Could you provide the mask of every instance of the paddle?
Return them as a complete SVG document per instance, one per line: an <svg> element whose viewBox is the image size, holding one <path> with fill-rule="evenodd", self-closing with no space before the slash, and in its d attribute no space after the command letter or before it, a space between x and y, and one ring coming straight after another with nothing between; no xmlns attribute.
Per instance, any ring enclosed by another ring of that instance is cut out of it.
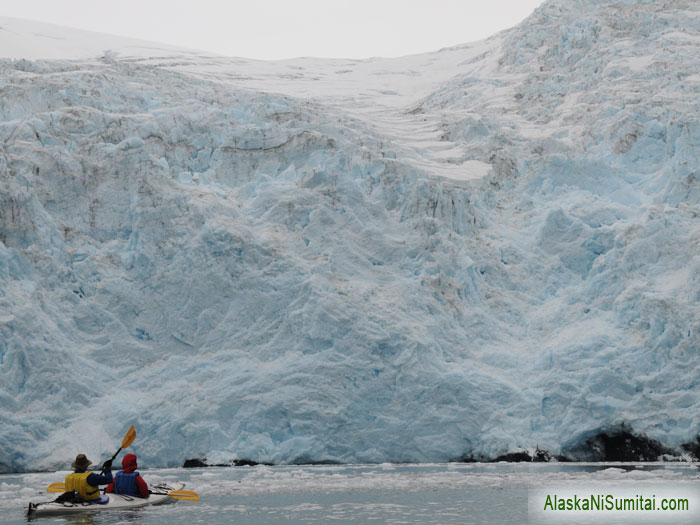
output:
<svg viewBox="0 0 700 525"><path fill-rule="evenodd" d="M133 425L132 425L127 432L122 442L121 446L118 450L113 456L110 461L113 461L121 451L129 446L134 440L136 436L135 429ZM101 471L101 474L104 474L105 470L104 467Z"/></svg>
<svg viewBox="0 0 700 525"><path fill-rule="evenodd" d="M199 501L199 497L196 492L187 490L173 490L175 491L163 492L149 491L150 494L159 495L167 495L173 498L193 502ZM67 491L64 483L55 482L49 485L46 492L53 493L61 493Z"/></svg>
<svg viewBox="0 0 700 525"><path fill-rule="evenodd" d="M170 497L186 501L190 501L194 502L199 501L199 497L197 493L193 491L183 490L173 490L175 491L163 492L159 492L149 491L150 494L159 495L166 495L166 494Z"/></svg>
<svg viewBox="0 0 700 525"><path fill-rule="evenodd" d="M66 492L66 488L64 483L60 483L56 482L58 483L51 483L47 489L46 488L47 492L52 493L59 493Z"/></svg>

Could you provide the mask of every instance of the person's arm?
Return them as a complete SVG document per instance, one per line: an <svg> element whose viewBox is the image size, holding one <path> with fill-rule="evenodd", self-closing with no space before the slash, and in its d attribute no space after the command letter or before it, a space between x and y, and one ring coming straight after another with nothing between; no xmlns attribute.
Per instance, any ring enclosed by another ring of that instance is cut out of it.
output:
<svg viewBox="0 0 700 525"><path fill-rule="evenodd" d="M112 471L107 471L104 475L92 473L87 477L87 483L92 486L105 485L112 483L113 479Z"/></svg>
<svg viewBox="0 0 700 525"><path fill-rule="evenodd" d="M142 497L146 498L149 496L149 492L148 487L145 481L139 474L135 479L139 492L141 496Z"/></svg>
<svg viewBox="0 0 700 525"><path fill-rule="evenodd" d="M111 482L105 489L105 493L113 493L114 491L114 482Z"/></svg>

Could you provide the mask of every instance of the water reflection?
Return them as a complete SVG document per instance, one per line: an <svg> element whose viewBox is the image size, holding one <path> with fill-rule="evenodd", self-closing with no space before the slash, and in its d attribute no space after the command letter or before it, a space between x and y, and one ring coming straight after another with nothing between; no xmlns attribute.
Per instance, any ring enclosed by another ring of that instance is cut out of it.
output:
<svg viewBox="0 0 700 525"><path fill-rule="evenodd" d="M68 516L63 518L65 523L72 525L98 525L93 516L89 515L84 515L82 516Z"/></svg>

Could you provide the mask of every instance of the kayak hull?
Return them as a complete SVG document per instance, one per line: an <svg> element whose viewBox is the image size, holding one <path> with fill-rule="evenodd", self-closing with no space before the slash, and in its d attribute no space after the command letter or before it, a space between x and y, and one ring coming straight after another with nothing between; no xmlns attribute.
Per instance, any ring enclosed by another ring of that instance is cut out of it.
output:
<svg viewBox="0 0 700 525"><path fill-rule="evenodd" d="M67 502L58 503L54 502L30 503L26 512L28 517L57 516L61 515L84 514L112 510L126 510L146 507L146 506L167 504L176 502L177 500L167 495L167 492L183 489L185 483L174 483L172 484L162 484L150 487L152 492L160 492L164 494L151 494L147 499L116 494L104 494L109 497L108 503L100 504L80 503L76 504Z"/></svg>

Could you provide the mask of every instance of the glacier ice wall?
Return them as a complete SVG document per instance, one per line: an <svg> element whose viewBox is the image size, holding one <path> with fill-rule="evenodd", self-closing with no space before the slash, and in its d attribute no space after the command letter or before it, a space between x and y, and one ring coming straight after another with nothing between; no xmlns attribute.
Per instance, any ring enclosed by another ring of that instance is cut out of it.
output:
<svg viewBox="0 0 700 525"><path fill-rule="evenodd" d="M699 253L700 17L694 2L580 1L548 1L521 25L490 40L496 51L476 56L465 50L460 72L396 114L435 123L442 141L465 158L491 166L488 176L465 182L437 176L433 146L406 145L346 103L240 88L231 72L215 79L135 60L1 62L0 105L0 460L0 471L58 468L81 450L93 458L110 453L130 423L137 426L136 452L147 466L179 465L189 457L285 462L322 461L443 461L464 456L491 458L515 449L539 447L562 453L596 430L623 423L674 448L695 438L699 430L700 257ZM397 90L407 81L398 70Z"/></svg>
<svg viewBox="0 0 700 525"><path fill-rule="evenodd" d="M16 84L2 100L4 156L2 179L3 285L3 407L11 424L3 438L10 469L25 468L20 444L36 438L51 462L62 460L75 429L101 424L114 436L128 420L137 424L144 460L181 463L183 455L209 454L216 449L271 461L290 461L298 458L379 461L393 456L410 461L429 456L435 438L443 442L445 458L461 453L460 428L469 427L467 401L484 389L502 397L515 395L511 386L491 381L485 370L463 375L448 366L446 359L462 359L462 329L454 315L440 316L447 303L454 310L460 295L478 297L478 274L465 249L434 251L440 221L466 233L475 228L468 192L426 178L384 155L378 140L344 117L320 112L313 104L253 93L230 93L217 86L160 71L112 65L91 72L35 63L27 76L24 63L6 63L3 70ZM411 450L386 447L398 435L408 435L417 424L421 429ZM454 415L425 412L420 400L438 395ZM454 427L449 437L431 437L444 422ZM435 192L449 195L451 204L437 206ZM40 107L26 116L20 109L36 102ZM98 455L110 440L91 445Z"/></svg>
<svg viewBox="0 0 700 525"><path fill-rule="evenodd" d="M698 309L698 191L700 91L697 56L700 28L696 3L598 2L547 2L526 21L504 36L501 55L476 74L458 76L419 103L419 112L443 111L445 135L451 139L468 141L475 157L489 160L503 177L496 182L506 189L496 201L507 221L494 220L502 249L521 254L516 263L527 268L529 278L517 280L528 288L532 309L519 339L523 347L538 347L532 355L539 371L535 391L541 393L541 412L529 420L539 432L555 421L567 428L573 444L587 429L602 429L627 420L638 430L675 446L698 433L697 399L691 392L697 387ZM511 273L512 262L504 260Z"/></svg>

